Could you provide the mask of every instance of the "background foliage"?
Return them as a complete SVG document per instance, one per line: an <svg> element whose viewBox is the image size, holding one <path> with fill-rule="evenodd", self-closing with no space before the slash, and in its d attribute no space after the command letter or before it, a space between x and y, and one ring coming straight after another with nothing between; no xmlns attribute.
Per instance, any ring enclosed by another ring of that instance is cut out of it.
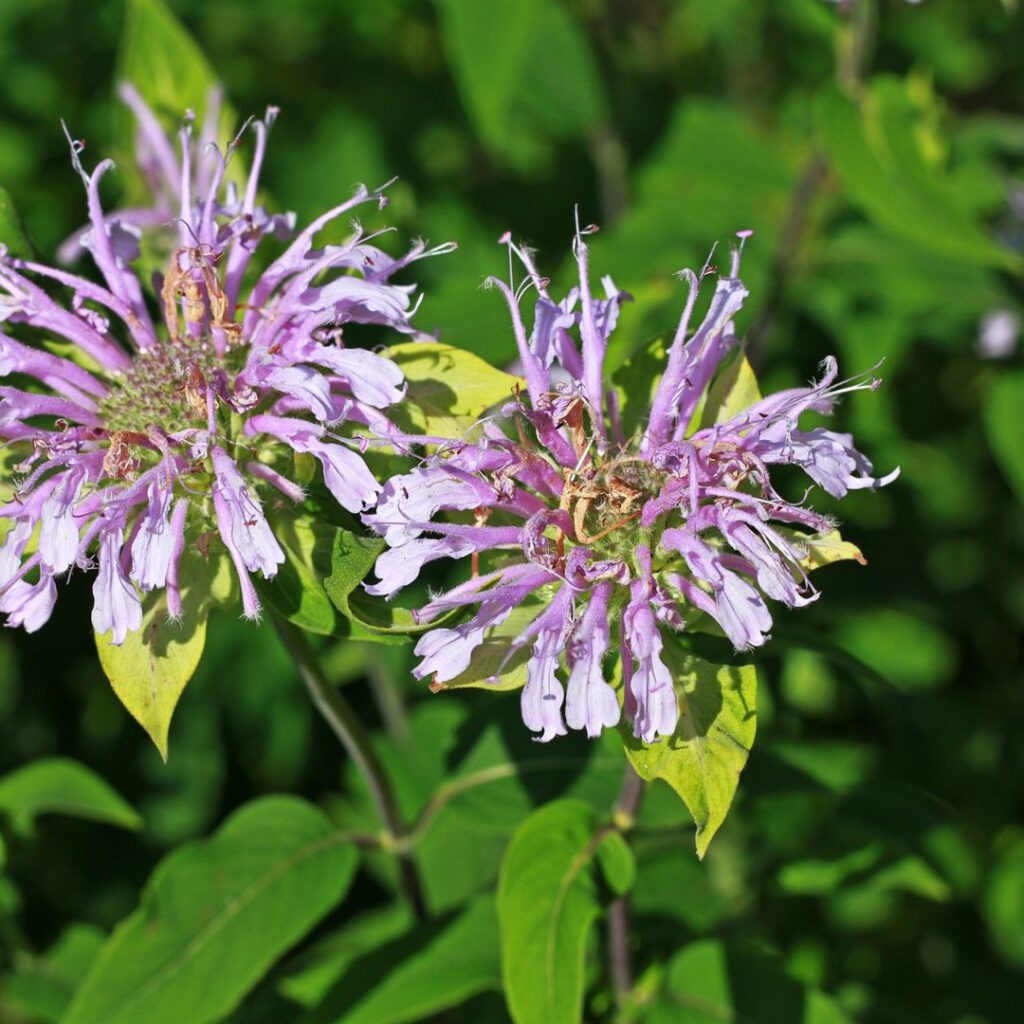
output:
<svg viewBox="0 0 1024 1024"><path fill-rule="evenodd" d="M595 844L619 789L621 754L574 738L540 749L523 733L515 700L475 690L433 698L409 677L409 648L333 640L323 650L330 672L374 729L407 818L432 920L420 925L398 899L392 861L345 838L376 828L362 785L313 711L274 632L213 613L203 661L174 718L168 764L118 704L98 665L87 618L88 580L77 577L44 633L0 638L0 1021L138 1024L396 1022L428 1019L549 1022L614 1017L596 920L616 893L631 891L637 989L621 1020L1000 1024L1017 1018L1024 979L1024 700L1020 645L1024 614L1023 355L987 360L975 349L982 318L996 310L1020 311L1024 254L1024 13L998 0L858 3L846 14L821 0L537 0L335 3L324 0L179 0L169 5L187 33L157 0L37 0L0 6L0 231L7 242L49 254L84 218L57 118L99 152L127 154L131 126L111 95L117 75L131 75L171 114L201 98L213 66L238 112L282 106L264 177L281 203L310 218L362 179L373 185L400 174L389 216L406 232L459 240L459 252L423 266L426 297L419 324L503 367L515 352L502 301L478 285L503 265L496 238L509 227L539 247L543 267L564 276L573 204L602 227L594 259L637 299L617 335L635 346L669 328L682 298L673 271L702 264L713 242L752 227L743 274L753 293L740 320L767 388L802 382L831 351L850 372L885 359L885 387L842 412L880 466L903 465L895 487L843 502L844 529L871 562L822 570L823 600L781 623L758 672L759 737L732 812L702 863L693 854L693 825L666 785L652 786L627 849L614 831Z"/></svg>

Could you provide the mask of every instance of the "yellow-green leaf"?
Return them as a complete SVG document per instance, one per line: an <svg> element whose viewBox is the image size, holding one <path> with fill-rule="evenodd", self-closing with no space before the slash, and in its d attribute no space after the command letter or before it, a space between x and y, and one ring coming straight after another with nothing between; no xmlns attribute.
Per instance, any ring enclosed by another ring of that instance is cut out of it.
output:
<svg viewBox="0 0 1024 1024"><path fill-rule="evenodd" d="M448 438L460 438L490 408L512 397L515 389L524 384L522 379L499 370L472 353L445 344L412 342L390 347L386 353L403 371L408 382L408 393L405 400L393 411L403 426L415 432Z"/></svg>
<svg viewBox="0 0 1024 1024"><path fill-rule="evenodd" d="M644 780L662 779L674 789L687 806L697 826L696 849L701 858L725 818L732 801L756 733L756 673L753 666L718 666L696 657L670 642L665 648L665 659L673 673L679 708L679 719L673 736L646 745L632 735L628 723L621 727L627 755L637 772Z"/></svg>
<svg viewBox="0 0 1024 1024"><path fill-rule="evenodd" d="M797 544L798 550L804 552L799 564L807 572L842 560L853 560L863 565L867 565L867 560L857 546L851 542L843 540L838 529L828 533L811 535L792 532L788 534Z"/></svg>
<svg viewBox="0 0 1024 1024"><path fill-rule="evenodd" d="M144 616L141 630L129 634L121 646L112 645L109 635L96 635L96 643L101 664L116 694L129 712L145 730L166 761L170 721L181 694L198 665L205 645L207 617L212 602L219 599L226 590L227 558L217 551L208 562L194 547L187 548L181 566L183 616L176 622L168 616L165 591L151 592L143 601Z"/></svg>

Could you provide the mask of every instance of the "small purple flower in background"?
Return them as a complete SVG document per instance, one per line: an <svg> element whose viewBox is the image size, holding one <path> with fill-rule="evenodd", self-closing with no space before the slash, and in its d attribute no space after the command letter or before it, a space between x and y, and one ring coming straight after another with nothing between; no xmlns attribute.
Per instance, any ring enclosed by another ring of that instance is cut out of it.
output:
<svg viewBox="0 0 1024 1024"><path fill-rule="evenodd" d="M340 335L346 322L376 324L413 335L414 286L392 284L391 277L416 259L434 254L419 243L398 260L383 253L356 227L347 242L316 248L315 237L327 224L365 203L386 204L381 192L363 188L295 235L293 214L270 216L256 202L260 170L275 110L250 125L256 141L250 171L241 192L224 181L235 138L224 155L215 147L216 108L196 144L189 117L180 130L178 152L134 89L121 92L139 119L139 158L153 191L153 208L105 215L99 200L99 181L114 165L105 160L89 175L80 162L81 145L72 141L72 161L86 188L90 225L72 241L89 251L105 284L0 252L0 376L0 433L11 450L21 452L14 495L0 510L9 525L0 553L0 608L9 623L34 631L46 622L55 603L57 577L97 564L93 626L119 644L142 623L140 592L165 589L170 615L183 612L178 566L186 544L205 548L218 534L237 570L245 616L256 617L261 607L249 574L273 577L286 557L263 512L267 501L301 501L304 489L287 477L295 453L311 454L323 467L325 484L342 506L356 514L374 503L380 486L364 464L355 432L390 428L381 410L403 398L404 376L392 362L369 351L345 349ZM154 227L175 227L180 238L150 302L130 265L138 256L140 234ZM266 235L294 239L261 273L249 273L252 255ZM70 302L52 296L43 284L66 288Z"/></svg>
<svg viewBox="0 0 1024 1024"><path fill-rule="evenodd" d="M995 309L985 314L980 321L975 348L979 356L986 359L1006 359L1013 355L1018 345L1021 326L1021 317L1017 312L1007 309Z"/></svg>
<svg viewBox="0 0 1024 1024"><path fill-rule="evenodd" d="M645 423L635 437L624 435L617 391L605 377L605 355L625 295L605 276L602 295L593 294L588 269L587 229L574 237L580 283L561 302L552 298L529 253L503 238L528 274L519 289L495 280L508 302L527 390L504 408L511 430L485 420L473 440L441 440L417 469L386 482L376 509L363 518L390 546L378 559L370 593L390 598L416 577L424 564L441 558L472 559L472 578L416 611L424 624L454 610L476 609L457 626L433 628L418 641L416 675L441 688L465 672L480 644L504 627L508 660L529 647L522 711L524 723L546 741L574 727L594 736L620 720L620 706L604 662L616 649L622 659L623 708L636 736L647 742L672 734L679 716L672 674L663 652L673 633L711 619L739 650L766 642L773 621L766 597L795 608L818 597L804 569L809 537L832 530L828 518L780 496L771 482L772 466L794 465L835 498L852 489L884 485L897 473L878 480L849 435L798 424L804 412L830 413L839 394L878 386L874 377L839 382L835 359L826 360L820 381L754 401L749 407L697 429L713 377L739 343L732 321L748 293L739 277L741 238L729 274L719 278L704 323L689 333L703 273L684 272L690 292ZM519 301L530 287L538 292L531 331L523 322Z"/></svg>

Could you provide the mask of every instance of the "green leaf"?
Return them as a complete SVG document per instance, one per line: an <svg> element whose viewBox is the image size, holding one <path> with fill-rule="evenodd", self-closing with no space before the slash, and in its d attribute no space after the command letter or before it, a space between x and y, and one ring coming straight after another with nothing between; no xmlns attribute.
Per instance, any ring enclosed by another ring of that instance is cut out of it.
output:
<svg viewBox="0 0 1024 1024"><path fill-rule="evenodd" d="M858 547L851 542L844 540L838 530L820 534L807 534L799 531L782 528L781 532L793 542L797 549L803 553L799 563L804 570L809 572L839 561L852 560L866 566L867 561Z"/></svg>
<svg viewBox="0 0 1024 1024"><path fill-rule="evenodd" d="M673 672L680 714L674 735L645 745L623 725L620 729L628 758L643 780L663 779L678 793L697 824L696 849L701 858L727 815L756 733L756 672L753 666L717 666L687 653L671 642L664 647L666 661Z"/></svg>
<svg viewBox="0 0 1024 1024"><path fill-rule="evenodd" d="M626 437L632 437L644 430L666 361L666 341L659 337L635 349L612 373L612 380L619 395L623 430Z"/></svg>
<svg viewBox="0 0 1024 1024"><path fill-rule="evenodd" d="M520 87L515 97L537 125L551 134L560 137L585 137L607 118L607 100L602 79L589 40L577 21L559 4L548 4L543 11L543 30L535 36L532 49L526 61Z"/></svg>
<svg viewBox="0 0 1024 1024"><path fill-rule="evenodd" d="M473 0L436 0L441 18L442 37L460 94L483 140L497 151L509 151L508 124L512 106L520 90L522 77L533 50L544 7L538 0L506 0L499 4L486 4Z"/></svg>
<svg viewBox="0 0 1024 1024"><path fill-rule="evenodd" d="M582 1019L584 983L584 958L587 936L606 901L601 880L614 882L621 893L632 879L632 857L620 835L601 827L594 810L579 801L558 800L538 810L517 829L503 858L498 889L498 910L502 943L502 973L510 1014L518 1024L575 1024Z"/></svg>
<svg viewBox="0 0 1024 1024"><path fill-rule="evenodd" d="M8 816L14 830L29 834L37 817L44 814L59 814L101 822L130 829L139 829L142 824L141 818L102 778L80 763L64 758L51 758L33 762L0 778L0 813Z"/></svg>
<svg viewBox="0 0 1024 1024"><path fill-rule="evenodd" d="M162 0L128 0L117 60L117 80L131 82L155 112L166 113L176 124L188 109L193 109L201 118L206 108L210 90L217 85L217 76L196 42ZM133 120L127 112L121 112L123 147L127 152L132 152ZM235 115L226 107L222 113L222 125L231 125Z"/></svg>
<svg viewBox="0 0 1024 1024"><path fill-rule="evenodd" d="M105 936L101 929L89 924L73 924L66 928L44 956L18 963L14 972L4 979L2 989L4 1001L34 1021L44 1021L48 1024L58 1024L70 1003L75 990L85 976L103 944Z"/></svg>
<svg viewBox="0 0 1024 1024"><path fill-rule="evenodd" d="M1000 469L1012 487L1020 503L1024 506L1024 447L1020 442L1020 423L1021 411L1024 407L1024 370L1002 370L995 380L985 402L984 419L989 445Z"/></svg>
<svg viewBox="0 0 1024 1024"><path fill-rule="evenodd" d="M346 894L358 861L355 850L318 809L299 799L274 796L254 801L236 812L212 838L182 847L163 860L148 883L139 909L119 925L102 950L62 1024L208 1024L226 1016L283 952L295 944Z"/></svg>
<svg viewBox="0 0 1024 1024"><path fill-rule="evenodd" d="M745 352L740 351L725 370L716 379L712 385L703 404L698 425L702 428L726 422L762 399L756 376L746 357Z"/></svg>
<svg viewBox="0 0 1024 1024"><path fill-rule="evenodd" d="M850 1020L831 998L818 990L804 986L786 974L780 957L769 950L753 944L726 943L716 940L703 940L685 947L671 961L666 974L663 1004L650 1018L652 1024L707 1024L711 1021L751 1022L769 1019L792 1024L851 1024ZM770 1007L770 1018L764 1017Z"/></svg>
<svg viewBox="0 0 1024 1024"><path fill-rule="evenodd" d="M420 632L436 625L436 621L422 625L416 624L408 610L371 597L364 592L360 585L372 568L377 558L387 545L381 538L359 535L339 530L335 533L331 550L329 574L323 580L323 589L337 609L351 621L353 638L371 640L382 643L398 644L406 642L405 635Z"/></svg>
<svg viewBox="0 0 1024 1024"><path fill-rule="evenodd" d="M467 668L452 680L434 684L433 689L442 690L470 687L482 688L492 691L504 691L518 689L525 685L527 678L527 665L532 653L531 644L526 644L514 649L512 644L528 625L534 621L547 603L543 597L531 596L514 608L504 622L490 630L485 640L474 650Z"/></svg>
<svg viewBox="0 0 1024 1024"><path fill-rule="evenodd" d="M918 118L902 81L889 77L877 77L860 107L833 89L826 90L819 99L818 122L821 139L832 163L842 179L850 199L872 220L890 232L933 252L980 265L1020 270L1020 257L996 245L961 202L954 187L937 168L926 165L919 144Z"/></svg>
<svg viewBox="0 0 1024 1024"><path fill-rule="evenodd" d="M983 915L994 945L1004 959L1017 966L1024 965L1024 839L1019 834L1007 843L992 871L987 883L982 903Z"/></svg>
<svg viewBox="0 0 1024 1024"><path fill-rule="evenodd" d="M386 353L402 369L408 383L408 392L404 400L393 410L401 425L412 431L447 438L462 438L485 412L502 401L511 399L516 388L523 385L522 379L498 370L473 353L439 343L415 342L391 346Z"/></svg>
<svg viewBox="0 0 1024 1024"><path fill-rule="evenodd" d="M273 579L267 580L255 575L254 580L258 590L279 613L304 630L322 635L332 635L337 631L338 619L334 604L329 598L322 581L330 570L336 534L343 532L336 527L308 515L292 513L269 516L272 530L285 553L286 560Z"/></svg>
<svg viewBox="0 0 1024 1024"><path fill-rule="evenodd" d="M0 186L0 245L6 246L10 254L16 257L27 258L31 257L33 253L33 248L27 236L21 219L7 190Z"/></svg>
<svg viewBox="0 0 1024 1024"><path fill-rule="evenodd" d="M186 548L181 567L183 616L176 622L167 614L166 591L154 591L144 597L142 629L129 634L120 646L112 645L109 636L95 636L101 664L117 696L154 742L163 759L167 758L169 728L172 716L182 692L198 666L205 644L207 619L211 604L225 589L228 570L226 557L218 553L208 563L195 548Z"/></svg>
<svg viewBox="0 0 1024 1024"><path fill-rule="evenodd" d="M405 933L413 922L411 911L407 904L396 902L358 916L319 941L293 961L276 987L279 993L301 1006L312 1007L321 1002L333 985L354 962L371 951Z"/></svg>
<svg viewBox="0 0 1024 1024"><path fill-rule="evenodd" d="M490 989L499 989L501 981L499 958L498 924L493 898L485 897L476 901L418 949L399 960L394 969L377 982L369 993L338 1017L322 1017L346 1024L401 1024L426 1020L439 1011L460 1005L475 994Z"/></svg>

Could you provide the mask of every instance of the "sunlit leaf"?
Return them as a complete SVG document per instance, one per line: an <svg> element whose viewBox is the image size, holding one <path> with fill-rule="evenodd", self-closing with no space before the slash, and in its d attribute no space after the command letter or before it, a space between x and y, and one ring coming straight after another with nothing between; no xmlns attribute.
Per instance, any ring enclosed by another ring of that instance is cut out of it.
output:
<svg viewBox="0 0 1024 1024"><path fill-rule="evenodd" d="M665 658L673 673L680 713L674 735L646 745L634 737L627 724L620 727L628 757L639 775L646 780L661 779L671 785L685 803L697 825L696 848L702 858L729 809L756 733L756 672L753 666L722 666L709 663L670 644L665 647Z"/></svg>
<svg viewBox="0 0 1024 1024"><path fill-rule="evenodd" d="M177 622L168 615L166 591L154 591L144 597L142 629L128 634L121 646L112 644L109 635L95 637L101 664L117 696L150 737L165 760L167 756L169 727L177 702L200 662L205 644L207 620L211 603L208 574L202 567L203 557L196 554L189 562L204 579L194 578L193 586L183 587L183 615Z"/></svg>
<svg viewBox="0 0 1024 1024"><path fill-rule="evenodd" d="M522 380L495 368L473 353L439 343L419 342L391 346L386 353L402 370L408 382L408 392L402 403L395 407L394 414L406 426L416 432L446 438L462 438L487 409L512 398L515 389L523 384Z"/></svg>

